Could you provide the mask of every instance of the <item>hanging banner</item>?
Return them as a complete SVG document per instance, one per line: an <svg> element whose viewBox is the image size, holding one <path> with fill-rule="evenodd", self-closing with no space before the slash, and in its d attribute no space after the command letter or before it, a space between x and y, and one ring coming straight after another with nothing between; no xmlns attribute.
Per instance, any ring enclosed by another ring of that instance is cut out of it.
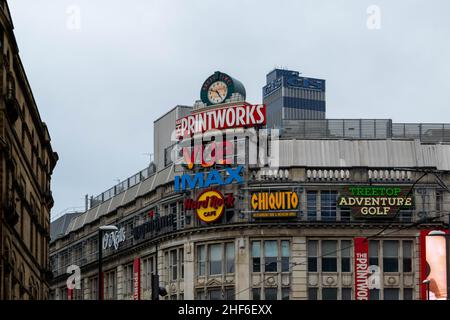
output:
<svg viewBox="0 0 450 320"><path fill-rule="evenodd" d="M140 300L140 294L141 290L140 285L140 258L135 258L133 264L133 296L134 300Z"/></svg>
<svg viewBox="0 0 450 320"><path fill-rule="evenodd" d="M355 263L354 267L355 281L355 300L369 300L368 277L368 242L367 238L362 237L358 237L354 239L354 255Z"/></svg>

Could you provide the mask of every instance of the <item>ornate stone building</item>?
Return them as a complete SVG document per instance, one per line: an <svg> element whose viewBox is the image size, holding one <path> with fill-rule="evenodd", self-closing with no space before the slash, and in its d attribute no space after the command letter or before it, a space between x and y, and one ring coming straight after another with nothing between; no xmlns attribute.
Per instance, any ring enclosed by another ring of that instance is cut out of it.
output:
<svg viewBox="0 0 450 320"><path fill-rule="evenodd" d="M51 275L48 263L50 233L50 210L53 204L50 182L51 175L59 156L52 150L49 133L46 125L41 119L19 55L19 51L13 32L13 25L7 2L0 0L0 165L0 299L47 299L49 292L48 281Z"/></svg>

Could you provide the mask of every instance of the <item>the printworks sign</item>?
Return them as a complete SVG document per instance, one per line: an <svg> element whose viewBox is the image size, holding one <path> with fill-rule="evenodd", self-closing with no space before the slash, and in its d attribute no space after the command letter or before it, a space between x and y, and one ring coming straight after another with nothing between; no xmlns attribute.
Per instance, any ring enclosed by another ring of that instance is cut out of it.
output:
<svg viewBox="0 0 450 320"><path fill-rule="evenodd" d="M299 203L299 199L297 193L292 191L270 191L266 192L256 192L251 195L251 207L253 212L252 215L253 218L290 218L297 217L297 210Z"/></svg>
<svg viewBox="0 0 450 320"><path fill-rule="evenodd" d="M407 209L413 207L413 199L411 195L409 195L410 188L406 187L392 186L351 186L345 188L342 196L338 200L338 207L351 208L352 215L356 218L385 218L394 217L399 209Z"/></svg>
<svg viewBox="0 0 450 320"><path fill-rule="evenodd" d="M195 210L197 216L200 220L204 222L209 223L216 221L221 217L226 207L227 208L234 208L235 199L232 194L225 194L225 196L220 192L216 190L208 190L203 192L198 196L196 200L190 199L186 199L184 202L184 210Z"/></svg>

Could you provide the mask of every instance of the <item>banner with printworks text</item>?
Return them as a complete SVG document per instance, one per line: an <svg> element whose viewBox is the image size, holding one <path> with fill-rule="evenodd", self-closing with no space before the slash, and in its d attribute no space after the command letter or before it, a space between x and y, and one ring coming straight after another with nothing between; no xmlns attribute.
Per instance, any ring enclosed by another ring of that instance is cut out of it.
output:
<svg viewBox="0 0 450 320"><path fill-rule="evenodd" d="M140 284L140 258L135 258L133 264L133 296L134 300L140 300L140 293L141 289Z"/></svg>
<svg viewBox="0 0 450 320"><path fill-rule="evenodd" d="M354 238L354 257L355 291L355 300L369 300L368 275L368 239L363 237Z"/></svg>

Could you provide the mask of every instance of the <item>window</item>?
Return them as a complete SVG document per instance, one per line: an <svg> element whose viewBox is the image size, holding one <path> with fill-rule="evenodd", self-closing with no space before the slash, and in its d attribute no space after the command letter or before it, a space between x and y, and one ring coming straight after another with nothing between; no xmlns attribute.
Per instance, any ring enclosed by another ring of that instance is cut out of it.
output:
<svg viewBox="0 0 450 320"><path fill-rule="evenodd" d="M209 300L222 300L221 290L216 288L214 289L208 289L208 296Z"/></svg>
<svg viewBox="0 0 450 320"><path fill-rule="evenodd" d="M369 292L369 300L379 300L379 289L370 289Z"/></svg>
<svg viewBox="0 0 450 320"><path fill-rule="evenodd" d="M318 242L315 240L312 240L308 241L308 271L311 272L317 272L317 260Z"/></svg>
<svg viewBox="0 0 450 320"><path fill-rule="evenodd" d="M93 300L97 300L98 298L98 277L94 277L89 279L90 299Z"/></svg>
<svg viewBox="0 0 450 320"><path fill-rule="evenodd" d="M352 289L350 288L342 288L341 291L341 299L344 300L352 300Z"/></svg>
<svg viewBox="0 0 450 320"><path fill-rule="evenodd" d="M104 275L104 299L107 300L115 300L116 298L116 272L114 271L109 271L111 272L106 272Z"/></svg>
<svg viewBox="0 0 450 320"><path fill-rule="evenodd" d="M384 289L384 300L399 300L399 289L397 288L388 288Z"/></svg>
<svg viewBox="0 0 450 320"><path fill-rule="evenodd" d="M317 220L317 192L315 191L308 191L307 194L307 216L308 220Z"/></svg>
<svg viewBox="0 0 450 320"><path fill-rule="evenodd" d="M322 241L322 271L325 272L337 272L337 256L336 258L337 250L337 241L331 240L326 240Z"/></svg>
<svg viewBox="0 0 450 320"><path fill-rule="evenodd" d="M234 273L235 261L235 244L233 243L227 243L226 246L226 273Z"/></svg>
<svg viewBox="0 0 450 320"><path fill-rule="evenodd" d="M177 270L178 264L178 254L177 250L171 250L170 253L170 280L177 280L178 272L178 268Z"/></svg>
<svg viewBox="0 0 450 320"><path fill-rule="evenodd" d="M180 274L180 279L184 279L184 250L185 249L181 248L178 250L179 254L179 262L181 263Z"/></svg>
<svg viewBox="0 0 450 320"><path fill-rule="evenodd" d="M284 272L289 272L290 270L289 260L290 254L290 245L289 241L284 241L286 240L282 241L281 242L281 271Z"/></svg>
<svg viewBox="0 0 450 320"><path fill-rule="evenodd" d="M231 288L225 288L225 300L234 300L235 298L235 291L233 287L229 287Z"/></svg>
<svg viewBox="0 0 450 320"><path fill-rule="evenodd" d="M133 294L133 265L131 264L124 267L124 273L125 295L128 296L132 296Z"/></svg>
<svg viewBox="0 0 450 320"><path fill-rule="evenodd" d="M261 243L260 241L253 241L252 244L252 256L253 272L261 272L261 255L260 251Z"/></svg>
<svg viewBox="0 0 450 320"><path fill-rule="evenodd" d="M282 300L289 300L290 289L287 287L283 287L282 290Z"/></svg>
<svg viewBox="0 0 450 320"><path fill-rule="evenodd" d="M411 288L404 288L403 291L403 299L406 300L413 300L413 289Z"/></svg>
<svg viewBox="0 0 450 320"><path fill-rule="evenodd" d="M265 268L264 272L277 272L277 264L278 250L277 241L271 241L264 241L264 253L265 265L264 263Z"/></svg>
<svg viewBox="0 0 450 320"><path fill-rule="evenodd" d="M252 290L252 294L253 300L261 300L261 289L259 288L253 288Z"/></svg>
<svg viewBox="0 0 450 320"><path fill-rule="evenodd" d="M351 272L351 250L352 246L351 241L347 240L342 240L341 243L341 271L344 272Z"/></svg>
<svg viewBox="0 0 450 320"><path fill-rule="evenodd" d="M318 289L316 288L308 288L308 300L318 300Z"/></svg>
<svg viewBox="0 0 450 320"><path fill-rule="evenodd" d="M379 266L378 252L379 244L379 243L380 242L371 240L370 242L369 240L369 265L374 265Z"/></svg>
<svg viewBox="0 0 450 320"><path fill-rule="evenodd" d="M322 300L337 300L337 288L323 288L322 291Z"/></svg>
<svg viewBox="0 0 450 320"><path fill-rule="evenodd" d="M386 240L384 241L383 242L383 271L386 272L398 272L398 250L399 242L397 241L390 240Z"/></svg>
<svg viewBox="0 0 450 320"><path fill-rule="evenodd" d="M222 245L220 244L214 244L209 246L209 275L214 275L223 273L222 272Z"/></svg>
<svg viewBox="0 0 450 320"><path fill-rule="evenodd" d="M265 288L264 292L265 294L265 300L277 300L277 288Z"/></svg>
<svg viewBox="0 0 450 320"><path fill-rule="evenodd" d="M335 221L336 219L337 194L337 192L335 191L321 191L321 219L324 221Z"/></svg>
<svg viewBox="0 0 450 320"><path fill-rule="evenodd" d="M199 276L201 276L205 275L206 258L205 253L205 245L202 245L197 247L197 256L198 264L197 271Z"/></svg>
<svg viewBox="0 0 450 320"><path fill-rule="evenodd" d="M205 297L205 291L203 289L199 289L197 290L196 291L196 300L206 300Z"/></svg>
<svg viewBox="0 0 450 320"><path fill-rule="evenodd" d="M443 200L443 196L441 191L436 191L436 207L435 205L436 213L439 214L440 214L442 209Z"/></svg>
<svg viewBox="0 0 450 320"><path fill-rule="evenodd" d="M403 272L412 272L412 249L413 245L412 241L403 241Z"/></svg>
<svg viewBox="0 0 450 320"><path fill-rule="evenodd" d="M143 272L142 277L143 289L151 291L151 282L152 274L154 274L154 257L148 257L150 258L143 259Z"/></svg>

